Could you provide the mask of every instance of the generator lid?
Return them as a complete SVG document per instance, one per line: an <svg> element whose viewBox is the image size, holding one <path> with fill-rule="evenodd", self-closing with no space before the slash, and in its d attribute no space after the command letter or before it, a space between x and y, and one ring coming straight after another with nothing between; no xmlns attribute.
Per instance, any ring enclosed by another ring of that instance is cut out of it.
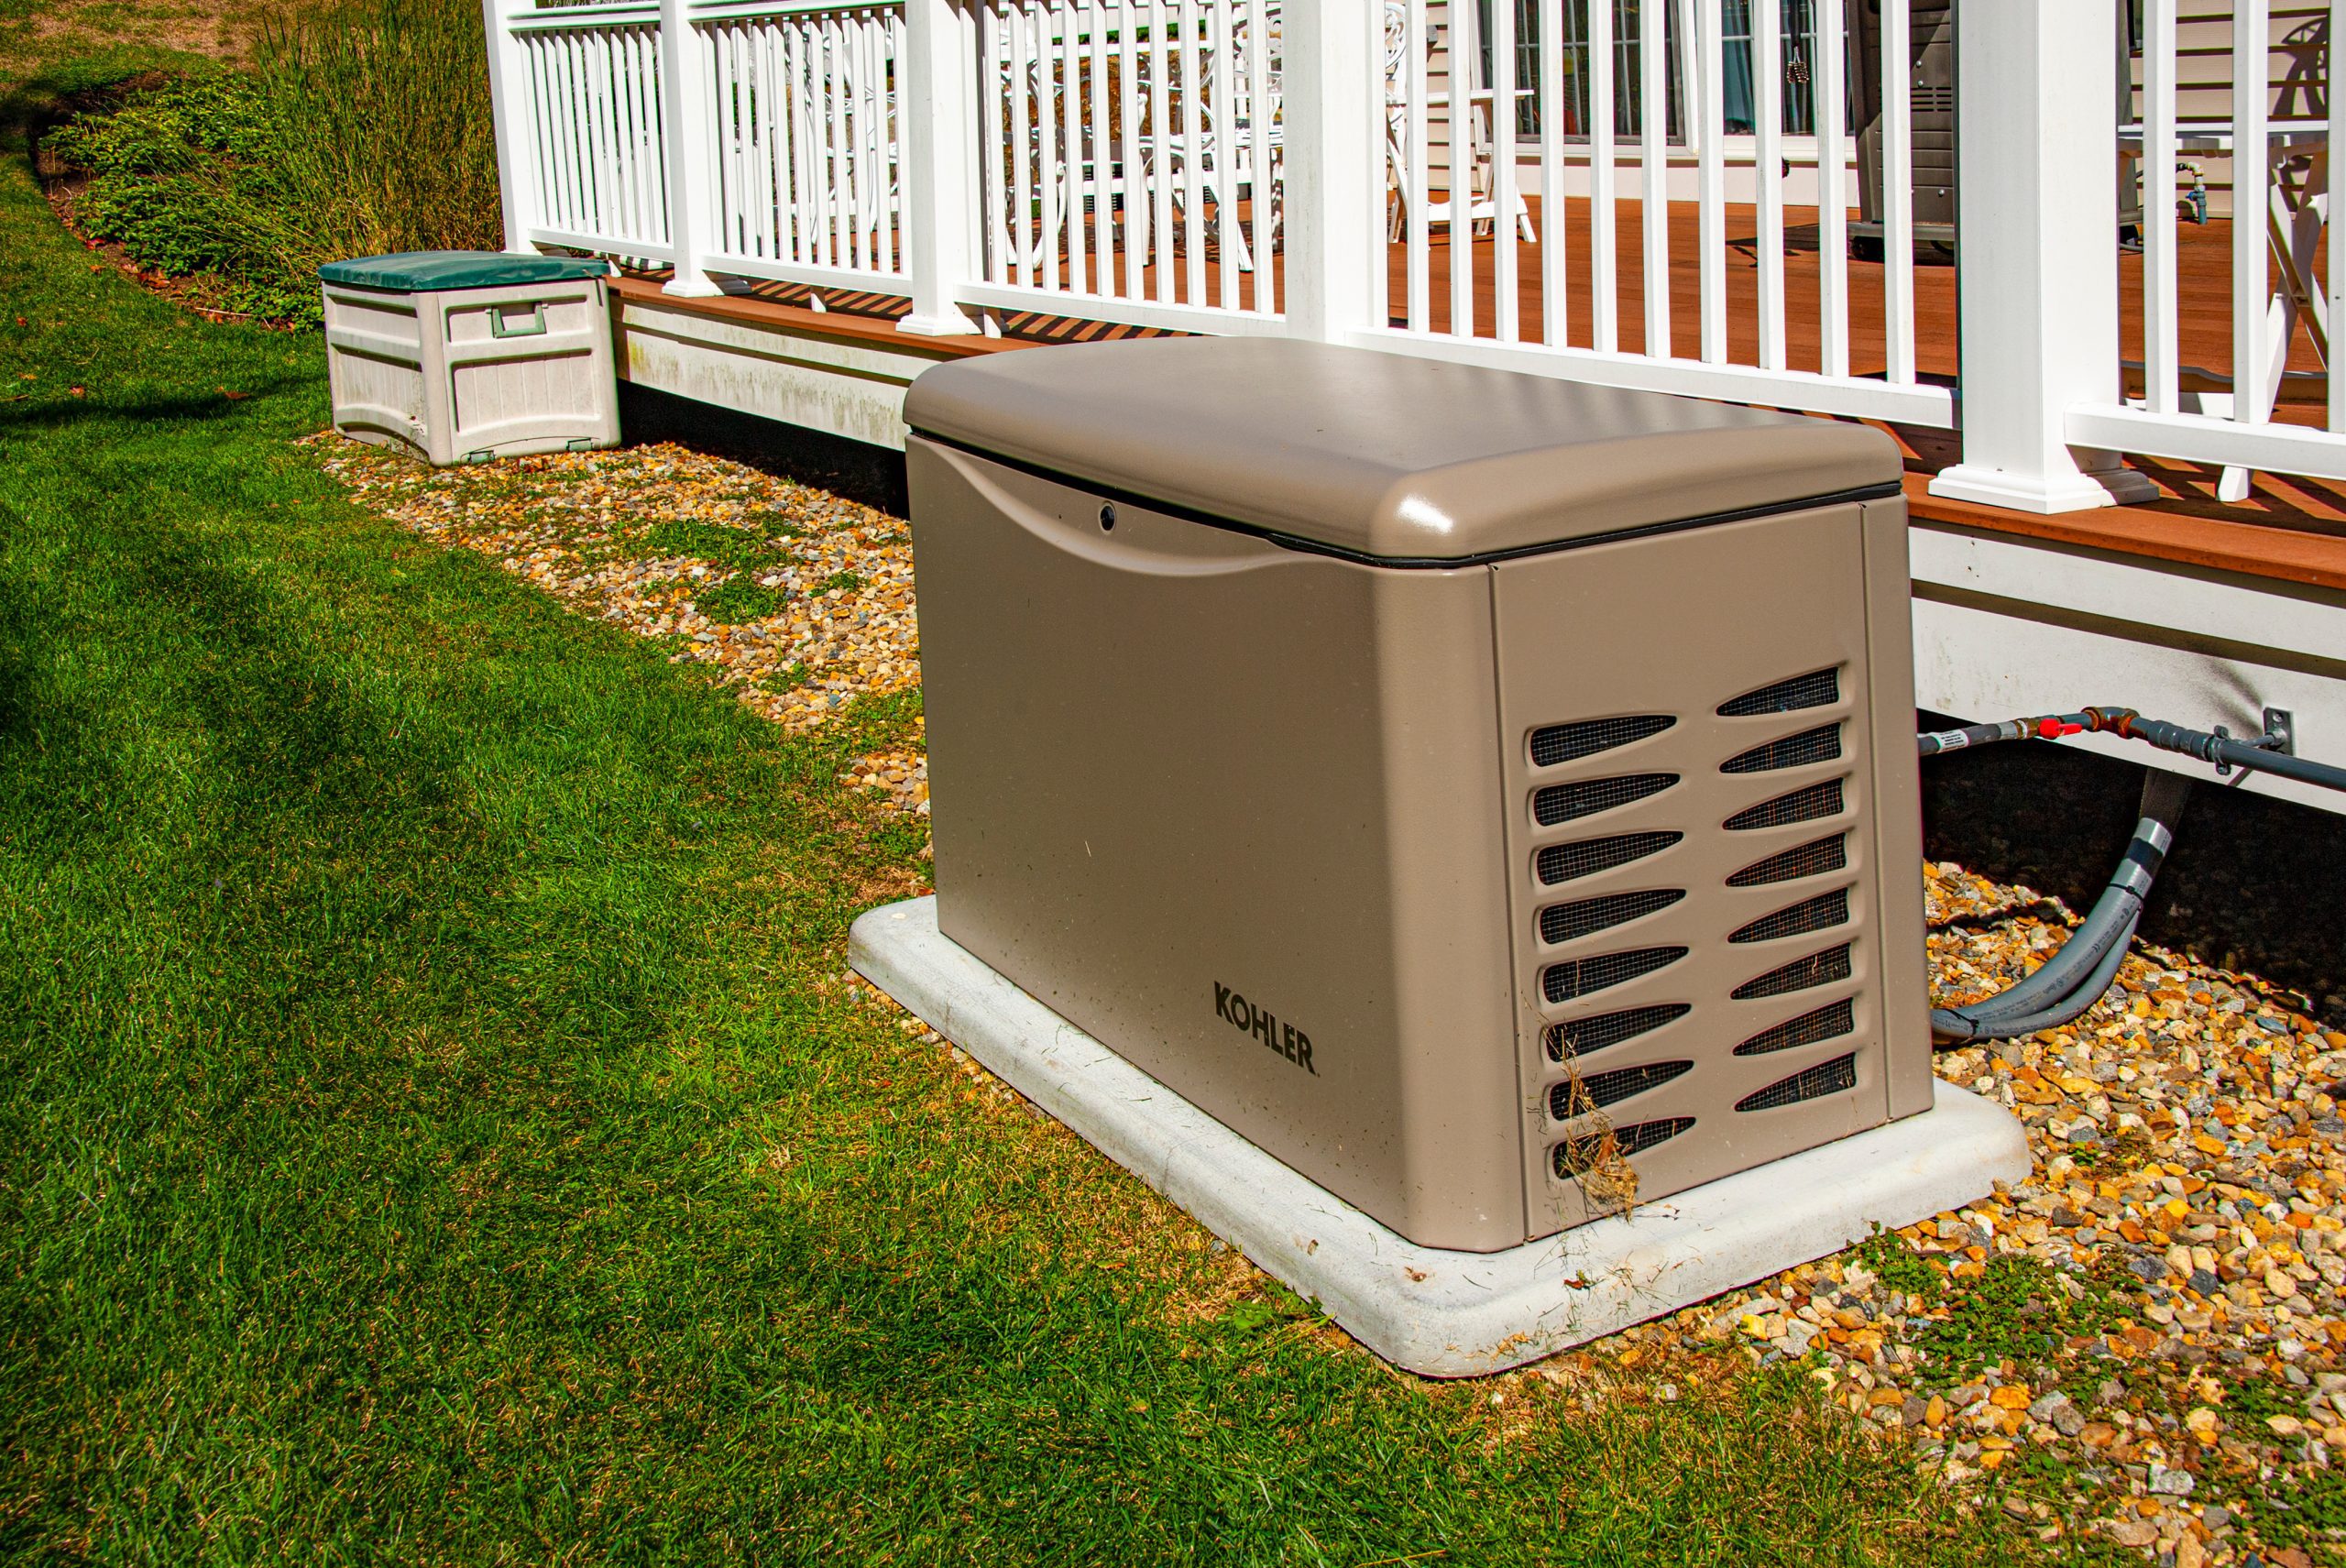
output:
<svg viewBox="0 0 2346 1568"><path fill-rule="evenodd" d="M412 293L467 290L608 277L610 265L601 258L444 250L402 253L332 262L318 268L321 282Z"/></svg>
<svg viewBox="0 0 2346 1568"><path fill-rule="evenodd" d="M1192 337L1061 346L977 356L928 369L909 389L904 417L915 431L1097 488L1373 560L1440 564L1528 551L1595 536L1774 510L1818 498L1895 489L1902 456L1889 436L1869 426L1288 339Z"/></svg>

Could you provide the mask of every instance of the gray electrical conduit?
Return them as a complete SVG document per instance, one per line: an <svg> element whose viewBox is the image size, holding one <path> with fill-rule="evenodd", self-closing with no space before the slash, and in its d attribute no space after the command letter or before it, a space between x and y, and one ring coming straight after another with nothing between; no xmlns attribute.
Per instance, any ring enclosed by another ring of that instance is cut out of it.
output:
<svg viewBox="0 0 2346 1568"><path fill-rule="evenodd" d="M2191 780L2156 770L2145 778L2138 824L2115 872L2086 919L2050 959L2008 991L1948 1013L1980 1022L2023 1017L2057 1005L2097 969L2107 952L2123 950L2134 929L2153 882L2169 848L2191 788Z"/></svg>
<svg viewBox="0 0 2346 1568"><path fill-rule="evenodd" d="M2192 784L2188 779L2155 770L2144 780L2140 819L2120 865L2085 921L2050 959L2007 991L1957 1008L1934 1010L1930 1019L1935 1035L1946 1046L2027 1036L2068 1022L2082 1014L2107 990L2123 959L2151 886L2167 851Z"/></svg>

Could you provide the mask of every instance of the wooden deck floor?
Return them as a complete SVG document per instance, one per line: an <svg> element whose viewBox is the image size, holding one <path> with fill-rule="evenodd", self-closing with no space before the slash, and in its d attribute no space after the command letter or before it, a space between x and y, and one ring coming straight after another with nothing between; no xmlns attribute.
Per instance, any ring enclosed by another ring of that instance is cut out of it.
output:
<svg viewBox="0 0 2346 1568"><path fill-rule="evenodd" d="M2233 507L2216 500L2216 469L2154 458L2134 463L2163 489L2159 502L2043 518L1929 498L1927 478L1957 459L1952 432L1893 429L1908 455L1910 505L1920 519L2346 591L2346 485L2260 474L2250 499ZM901 297L825 295L825 310L813 310L814 291L795 285L762 284L745 296L667 302L821 334L904 345L893 323L908 308ZM2181 351L2186 367L2214 377L2230 366L2229 222L2181 228ZM1787 353L1795 369L1820 365L1817 303L1820 272L1813 210L1787 212ZM1914 274L1917 370L1927 379L1952 379L1957 370L1954 267L1919 260ZM1002 318L1002 338L919 339L924 350L946 356L1141 334L1138 330L1071 315L1039 313ZM1756 364L1758 262L1754 210L1727 208L1729 358ZM1671 338L1675 353L1691 357L1699 353L1698 215L1691 203L1671 208ZM1882 265L1852 260L1849 266L1851 373L1876 376L1883 372ZM1644 279L1639 204L1621 203L1617 222L1618 344L1631 350L1644 345ZM1565 342L1591 347L1588 203L1573 200L1562 214L1567 270ZM1523 243L1518 247L1519 336L1534 342L1541 336L1541 246ZM2141 357L2140 255L2121 255L2121 356ZM1474 244L1476 336L1492 335L1496 245L1487 236ZM1448 331L1450 245L1441 234L1429 248L1431 328ZM1406 324L1406 251L1388 247L1388 285L1394 324ZM2302 331L2291 346L2291 369L2316 370L2319 364ZM2313 422L2313 409L2285 407L2280 418ZM1543 243L1556 234L1535 205L1534 221ZM621 280L620 290L652 291L654 280ZM1241 299L1252 302L1252 275L1240 275ZM1219 299L1219 276L1209 268L1209 299Z"/></svg>

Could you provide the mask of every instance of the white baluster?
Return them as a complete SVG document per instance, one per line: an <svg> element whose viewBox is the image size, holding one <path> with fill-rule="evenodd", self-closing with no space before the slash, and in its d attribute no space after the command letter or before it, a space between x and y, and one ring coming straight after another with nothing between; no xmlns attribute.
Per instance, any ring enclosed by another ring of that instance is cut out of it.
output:
<svg viewBox="0 0 2346 1568"><path fill-rule="evenodd" d="M1667 73L1668 44L1668 0L1640 0L1639 45L1642 193L1641 218L1646 354L1663 358L1673 355L1671 317L1667 132L1669 93Z"/></svg>
<svg viewBox="0 0 2346 1568"><path fill-rule="evenodd" d="M1913 178L1911 92L1913 69L1909 0L1882 0L1880 71L1882 133L1880 209L1883 222L1886 378L1892 384L1913 384L1916 374L1912 208ZM2042 157L2042 148L2031 148L2031 159Z"/></svg>
<svg viewBox="0 0 2346 1568"><path fill-rule="evenodd" d="M1618 326L1615 126L1616 101L1615 0L1592 0L1588 6L1590 179L1591 199L1590 231L1592 315L1592 347L1611 354L1618 349ZM1562 250L1560 200L1557 218L1550 220L1549 246ZM1568 342L1558 302L1559 326L1549 341L1560 345ZM1561 293L1562 270L1557 273Z"/></svg>
<svg viewBox="0 0 2346 1568"><path fill-rule="evenodd" d="M1479 71L1479 19L1475 5L1453 3L1448 6L1451 22L1447 63L1449 261L1450 275L1451 334L1463 338L1474 336L1475 319L1474 293L1474 255L1472 212L1474 172L1472 94Z"/></svg>
<svg viewBox="0 0 2346 1568"><path fill-rule="evenodd" d="M1727 259L1725 217L1724 43L1721 0L1697 0L1694 58L1694 95L1697 103L1699 309L1701 357L1708 363L1725 363L1728 356L1726 288Z"/></svg>
<svg viewBox="0 0 2346 1568"><path fill-rule="evenodd" d="M1516 0L1493 0L1491 52L1493 64L1489 114L1491 141L1494 257L1494 333L1500 341L1519 341L1519 288L1517 247L1518 232L1514 212L1518 195L1515 120L1516 63ZM1455 247L1460 231L1453 222L1453 242ZM1464 231L1471 246L1471 225Z"/></svg>
<svg viewBox="0 0 2346 1568"><path fill-rule="evenodd" d="M2143 52L2144 145L2142 153L2145 406L2153 412L2170 414L2179 411L2179 301L2177 284L2177 0L2146 0Z"/></svg>
<svg viewBox="0 0 2346 1568"><path fill-rule="evenodd" d="M1755 180L1758 211L1760 365L1778 371L1787 367L1782 158L1782 30L1780 0L1751 0L1748 5L1755 120Z"/></svg>
<svg viewBox="0 0 2346 1568"><path fill-rule="evenodd" d="M1569 343L1568 280L1564 183L1566 169L1564 126L1567 104L1564 87L1562 6L1551 5L1529 13L1537 21L1537 81L1534 99L1540 138L1540 254L1541 341L1553 347ZM1592 29L1600 27L1610 0L1595 0L1587 7ZM1595 168L1596 131L1591 122L1592 192L1600 179ZM1592 199L1592 219L1595 223L1595 202Z"/></svg>
<svg viewBox="0 0 2346 1568"><path fill-rule="evenodd" d="M1849 367L1846 169L1848 145L1845 133L1845 27L1843 0L1819 0L1813 74L1813 107L1816 131L1819 218L1821 368L1826 376L1846 377Z"/></svg>
<svg viewBox="0 0 2346 1568"><path fill-rule="evenodd" d="M2233 0L2232 269L2232 419L2242 425L2270 422L2266 389L2287 349L2272 330L2268 210L2272 203L2268 127L2269 0ZM2219 499L2231 504L2245 500L2250 489L2250 473L2237 466L2227 467L2217 488Z"/></svg>

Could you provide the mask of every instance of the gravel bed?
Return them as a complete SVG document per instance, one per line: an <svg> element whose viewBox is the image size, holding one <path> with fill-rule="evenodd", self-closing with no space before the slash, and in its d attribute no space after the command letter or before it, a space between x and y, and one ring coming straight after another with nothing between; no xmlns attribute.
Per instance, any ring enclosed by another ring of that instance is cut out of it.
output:
<svg viewBox="0 0 2346 1568"><path fill-rule="evenodd" d="M1759 1364L1794 1363L1840 1405L1974 1500L2054 1541L2083 1532L2173 1566L2346 1562L2346 1301L2345 1036L2314 1022L2306 997L2139 942L2111 992L2075 1024L2029 1039L1941 1054L1940 1075L2012 1107L2027 1125L2036 1168L2021 1186L1515 1376L1570 1382L1663 1366L1687 1345L1737 1345ZM434 540L478 552L588 615L672 643L671 659L708 664L754 710L796 732L820 725L854 696L904 690L919 678L908 530L884 511L667 444L439 471L325 436L321 459L368 507ZM2058 898L1940 862L1924 866L1936 1003L1966 1002L2011 983L2055 948L2075 916ZM845 776L887 810L927 813L926 759L914 744L856 760Z"/></svg>
<svg viewBox="0 0 2346 1568"><path fill-rule="evenodd" d="M816 728L856 696L891 694L918 684L910 533L902 520L849 499L673 444L520 458L489 465L433 469L385 450L326 434L316 439L325 466L363 505L438 543L477 552L585 614L672 644L671 662L707 664L748 707L795 733ZM901 812L927 815L926 757L914 750L857 759L850 774Z"/></svg>
<svg viewBox="0 0 2346 1568"><path fill-rule="evenodd" d="M2346 1036L2322 1030L2295 999L2258 981L2138 945L2110 992L2074 1025L2027 1039L1940 1054L1940 1075L2010 1106L2026 1124L2037 1163L2026 1183L1620 1337L1624 1344L1740 1342L1759 1362L1800 1361L1851 1415L1913 1442L1918 1460L2055 1540L2080 1528L2179 1564L2265 1561L2303 1566L2346 1534L2346 1479L2331 1464L2346 1441L2346 1162L2340 1156ZM2068 912L2056 901L1939 862L1924 868L1937 1004L1969 1001L2011 983L2059 945Z"/></svg>

